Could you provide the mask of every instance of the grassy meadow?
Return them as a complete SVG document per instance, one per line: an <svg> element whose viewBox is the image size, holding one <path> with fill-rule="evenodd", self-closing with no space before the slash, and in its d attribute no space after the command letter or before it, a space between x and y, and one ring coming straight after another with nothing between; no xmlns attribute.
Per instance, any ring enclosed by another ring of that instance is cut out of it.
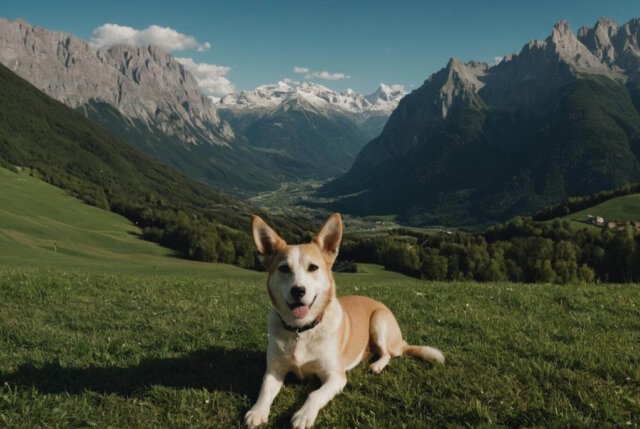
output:
<svg viewBox="0 0 640 429"><path fill-rule="evenodd" d="M640 221L640 194L632 194L614 198L592 207L565 216L560 219L571 221L576 227L587 227L597 229L599 228L588 223L588 215L596 216L600 216L604 218L605 222L614 221L624 222L632 220L635 221Z"/></svg>
<svg viewBox="0 0 640 429"><path fill-rule="evenodd" d="M122 217L91 207L24 173L17 174L0 169L0 427L113 427L242 427L242 417L256 399L265 365L266 318L270 308L263 274L229 266L186 261L160 246L140 239L138 229ZM365 294L385 302L395 313L409 343L436 345L446 354L447 366L437 367L406 357L393 360L381 375L371 375L364 364L349 372L347 388L319 413L317 427L474 427L478 426L631 427L640 426L640 285L538 285L423 282L365 264L359 274L337 274L338 294ZM289 379L273 405L269 426L283 427L319 382Z"/></svg>

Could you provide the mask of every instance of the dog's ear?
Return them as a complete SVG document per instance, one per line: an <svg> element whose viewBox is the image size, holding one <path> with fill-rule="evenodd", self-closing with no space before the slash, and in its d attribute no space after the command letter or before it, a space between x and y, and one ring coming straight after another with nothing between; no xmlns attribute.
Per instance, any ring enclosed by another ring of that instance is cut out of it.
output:
<svg viewBox="0 0 640 429"><path fill-rule="evenodd" d="M313 240L320 248L329 264L333 264L337 258L342 235L342 221L339 213L334 213L326 220L313 239Z"/></svg>
<svg viewBox="0 0 640 429"><path fill-rule="evenodd" d="M286 243L263 219L256 215L252 215L252 231L254 242L258 251L262 255L265 265L269 264L269 259L286 247Z"/></svg>

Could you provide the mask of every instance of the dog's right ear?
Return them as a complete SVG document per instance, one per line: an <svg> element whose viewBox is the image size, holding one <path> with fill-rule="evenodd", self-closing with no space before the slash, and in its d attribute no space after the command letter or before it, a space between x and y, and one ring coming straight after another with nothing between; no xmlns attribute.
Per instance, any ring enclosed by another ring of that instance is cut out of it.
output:
<svg viewBox="0 0 640 429"><path fill-rule="evenodd" d="M255 245L262 257L263 263L268 267L270 258L276 255L276 254L287 246L286 242L261 218L256 215L252 215L252 232Z"/></svg>

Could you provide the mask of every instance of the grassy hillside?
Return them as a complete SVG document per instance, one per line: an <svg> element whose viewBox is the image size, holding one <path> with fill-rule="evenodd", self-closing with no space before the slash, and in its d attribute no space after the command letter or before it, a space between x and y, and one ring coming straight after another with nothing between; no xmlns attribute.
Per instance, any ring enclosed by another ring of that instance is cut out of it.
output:
<svg viewBox="0 0 640 429"><path fill-rule="evenodd" d="M139 229L123 217L85 204L24 172L17 174L0 169L0 427L242 427L242 417L256 399L265 364L266 318L270 305L264 288L265 274L224 265L194 262L173 257L172 251L139 239ZM574 286L422 282L366 264L364 273L336 275L339 294L365 294L384 301L395 313L409 342L441 347L447 357L446 367L436 367L408 358L396 359L380 376L373 376L362 364L349 373L347 389L319 413L318 427L396 427L399 420L408 427L477 426L619 426L640 424L640 361L636 350L640 339L640 286ZM284 427L317 383L289 380L274 403L269 427Z"/></svg>
<svg viewBox="0 0 640 429"><path fill-rule="evenodd" d="M13 165L30 167L48 182L64 189L90 204L119 213L147 228L145 232L147 237L179 250L185 255L202 260L227 262L245 266L254 266L254 257L246 227L253 207L222 195L206 185L190 180L163 164L144 155L119 138L96 125L80 114L47 96L0 64L0 165L9 166ZM303 229L288 220L278 220L278 224L285 234L295 238Z"/></svg>
<svg viewBox="0 0 640 429"><path fill-rule="evenodd" d="M185 276L192 278L203 278L220 277L230 280L234 279L255 280L263 279L264 273L239 268L228 264L204 263L184 259L175 251L143 239L140 228L122 216L84 203L66 192L30 175L24 170L18 173L0 167L0 267L30 268L37 267L43 270L61 270L88 273ZM385 271L374 265L363 264L360 275L369 278L377 277L380 281L408 279L401 274Z"/></svg>
<svg viewBox="0 0 640 429"><path fill-rule="evenodd" d="M141 238L141 230L124 217L83 203L62 190L31 176L25 170L17 174L0 167L0 266L38 267L48 269L81 270L95 272L135 272L215 275L220 272L230 275L236 274L246 278L255 278L255 273L228 265L200 263L179 258L177 252ZM54 242L58 248L54 253Z"/></svg>
<svg viewBox="0 0 640 429"><path fill-rule="evenodd" d="M614 198L589 208L565 216L560 219L572 221L577 226L583 226L587 225L588 215L604 217L605 221L617 221L621 222L632 221L640 221L640 194L633 194Z"/></svg>

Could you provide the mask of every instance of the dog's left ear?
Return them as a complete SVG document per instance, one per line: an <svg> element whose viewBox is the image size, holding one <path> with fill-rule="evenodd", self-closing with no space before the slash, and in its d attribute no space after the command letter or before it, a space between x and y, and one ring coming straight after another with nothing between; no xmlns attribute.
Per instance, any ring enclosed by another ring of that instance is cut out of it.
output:
<svg viewBox="0 0 640 429"><path fill-rule="evenodd" d="M333 264L337 258L342 235L342 223L340 213L334 213L327 219L314 237L313 240L320 248L325 258L329 264Z"/></svg>

